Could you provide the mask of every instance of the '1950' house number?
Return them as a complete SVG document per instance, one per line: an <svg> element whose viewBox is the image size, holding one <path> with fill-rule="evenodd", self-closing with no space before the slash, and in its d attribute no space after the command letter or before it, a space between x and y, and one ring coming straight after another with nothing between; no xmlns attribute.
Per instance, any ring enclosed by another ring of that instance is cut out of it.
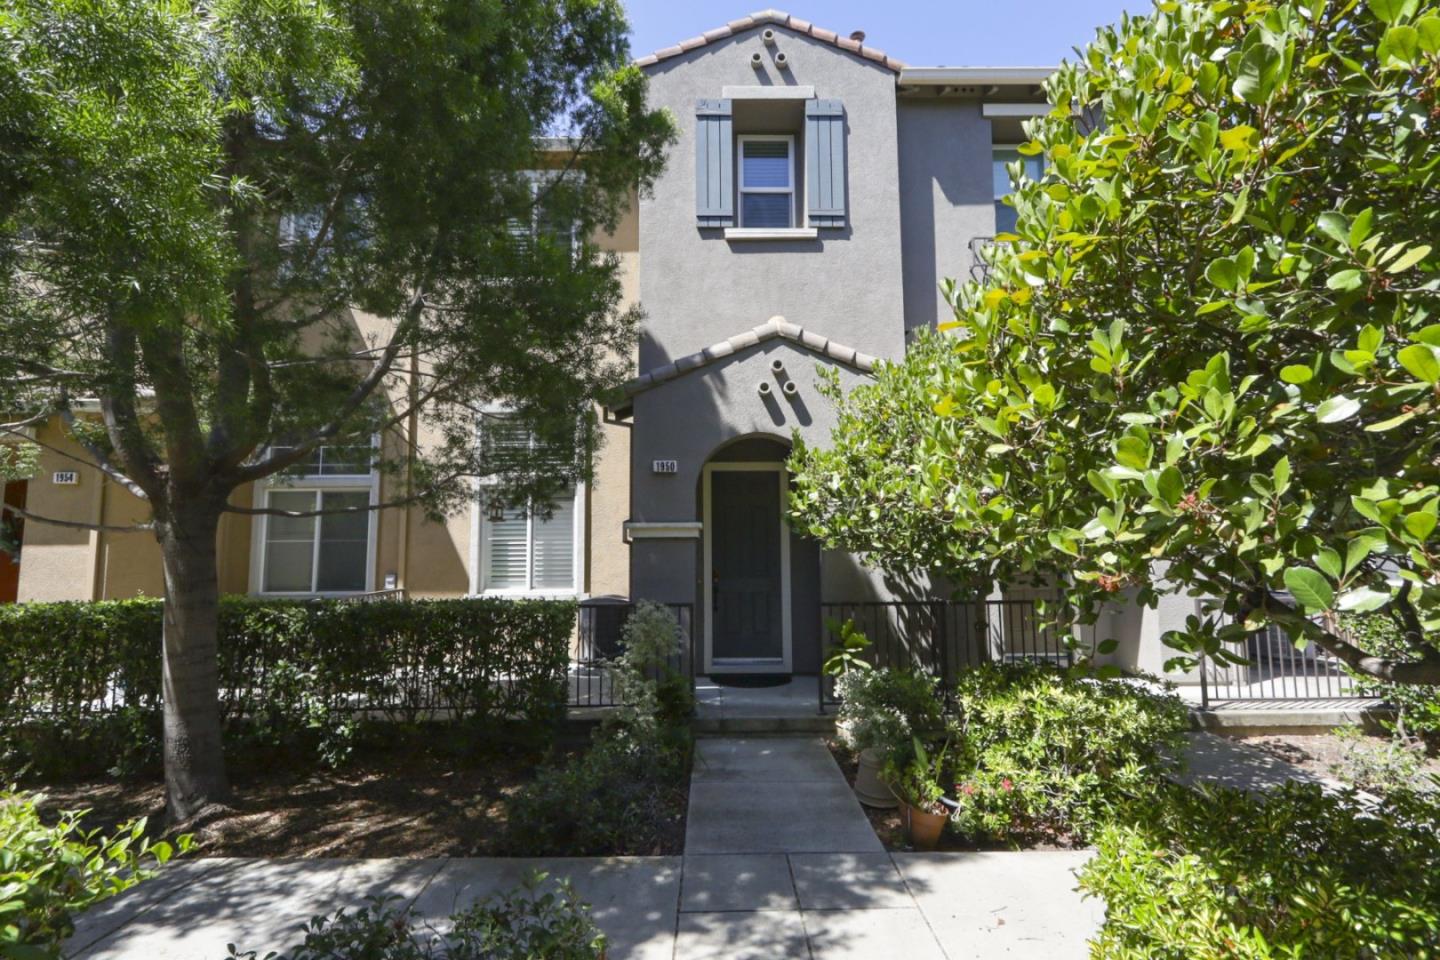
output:
<svg viewBox="0 0 1440 960"><path fill-rule="evenodd" d="M671 459L657 459L652 462L652 472L655 474L678 474L678 461Z"/></svg>

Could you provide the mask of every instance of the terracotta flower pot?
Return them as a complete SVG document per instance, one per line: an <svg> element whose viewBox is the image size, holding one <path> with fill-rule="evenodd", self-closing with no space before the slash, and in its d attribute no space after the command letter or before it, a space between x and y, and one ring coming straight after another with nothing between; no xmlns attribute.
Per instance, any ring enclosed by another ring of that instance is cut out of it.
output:
<svg viewBox="0 0 1440 960"><path fill-rule="evenodd" d="M949 818L947 813L934 813L919 809L902 800L900 806L903 821L911 843L917 850L928 851L936 849L945 826Z"/></svg>
<svg viewBox="0 0 1440 960"><path fill-rule="evenodd" d="M861 803L872 808L893 809L898 805L897 799L880 778L881 752L873 748L867 748L859 753L858 768L854 785L854 792Z"/></svg>

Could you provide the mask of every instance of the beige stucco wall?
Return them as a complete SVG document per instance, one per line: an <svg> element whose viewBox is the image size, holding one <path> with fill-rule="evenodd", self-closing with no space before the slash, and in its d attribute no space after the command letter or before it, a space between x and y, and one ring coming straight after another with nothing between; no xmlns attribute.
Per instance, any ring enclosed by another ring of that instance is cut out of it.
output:
<svg viewBox="0 0 1440 960"><path fill-rule="evenodd" d="M111 599L164 593L159 547L150 531L100 533L33 522L26 524L19 585L20 601ZM466 504L439 523L426 518L420 509L395 508L378 511L373 575L376 589L383 589L389 573L411 597L460 596L470 592L474 509ZM30 480L28 510L42 516L119 526L149 520L148 505L99 473L57 420L42 427L36 437L44 446L37 475ZM629 593L629 547L623 540L623 524L630 514L630 425L604 422L595 479L586 496L586 558L581 589L588 593ZM221 593L242 594L258 592L252 569L252 548L262 528L260 518L227 513L216 536ZM634 201L614 233L595 236L595 243L619 257L624 310L639 302L638 215ZM337 319L337 328L318 336L331 336L337 330L357 344L386 336L389 321L352 310ZM409 423L384 436L387 458L403 458ZM403 478L384 475L378 484L381 503L405 495ZM408 381L402 374L390 387L392 409L403 409ZM258 503L253 484L236 490L231 503L248 508ZM420 449L441 439L419 419L415 441ZM51 478L57 470L77 470L77 485L55 485ZM633 373L634 352L626 361Z"/></svg>

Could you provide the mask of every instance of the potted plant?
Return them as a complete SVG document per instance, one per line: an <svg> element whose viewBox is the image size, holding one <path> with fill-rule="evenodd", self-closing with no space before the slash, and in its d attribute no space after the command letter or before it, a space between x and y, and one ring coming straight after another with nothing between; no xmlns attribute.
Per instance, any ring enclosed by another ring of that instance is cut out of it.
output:
<svg viewBox="0 0 1440 960"><path fill-rule="evenodd" d="M943 711L935 692L936 680L930 676L904 671L880 669L850 669L837 678L836 688L841 700L837 723L837 734L843 743L858 754L859 766L855 786L856 797L867 806L889 808L896 806L895 799L880 777L881 770L890 754L905 749L916 734L929 738L944 729Z"/></svg>
<svg viewBox="0 0 1440 960"><path fill-rule="evenodd" d="M935 850L954 806L953 801L946 802L943 789L947 743L931 756L918 736L912 738L910 750L890 757L885 769L885 778L900 806L904 824L911 843L918 850Z"/></svg>

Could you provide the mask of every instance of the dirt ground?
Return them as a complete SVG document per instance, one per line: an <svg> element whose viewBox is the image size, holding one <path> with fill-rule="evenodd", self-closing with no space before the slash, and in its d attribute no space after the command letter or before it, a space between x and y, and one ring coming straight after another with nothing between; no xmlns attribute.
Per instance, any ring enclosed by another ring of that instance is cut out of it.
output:
<svg viewBox="0 0 1440 960"><path fill-rule="evenodd" d="M1389 742L1387 735L1379 734L1352 738L1329 733L1312 735L1277 735L1273 734L1231 738L1316 775L1348 781L1353 779L1345 774L1353 765L1346 762L1354 753L1371 753L1384 750ZM1440 757L1424 757L1420 764L1418 778L1422 786L1428 775L1440 775Z"/></svg>
<svg viewBox="0 0 1440 960"><path fill-rule="evenodd" d="M409 742L367 752L341 772L298 772L272 768L231 771L235 795L233 805L204 812L194 821L165 833L193 833L198 846L194 856L415 858L492 855L506 822L506 799L532 777L541 758L534 750L499 745L464 757L429 750ZM164 783L108 780L34 787L47 795L45 810L91 809L84 826L105 828L144 815L155 825L163 821ZM556 757L583 749L583 739L556 747Z"/></svg>
<svg viewBox="0 0 1440 960"><path fill-rule="evenodd" d="M860 804L880 840L888 851L903 852L914 850L907 838L901 813L898 808L887 809L875 808ZM853 787L858 770L858 757L837 740L827 738L827 745L849 784ZM1004 844L977 845L947 829L942 834L937 850L943 851L1008 850L1015 848ZM1046 837L1024 845L1024 849L1045 850L1074 849L1079 845L1070 843L1066 838Z"/></svg>

